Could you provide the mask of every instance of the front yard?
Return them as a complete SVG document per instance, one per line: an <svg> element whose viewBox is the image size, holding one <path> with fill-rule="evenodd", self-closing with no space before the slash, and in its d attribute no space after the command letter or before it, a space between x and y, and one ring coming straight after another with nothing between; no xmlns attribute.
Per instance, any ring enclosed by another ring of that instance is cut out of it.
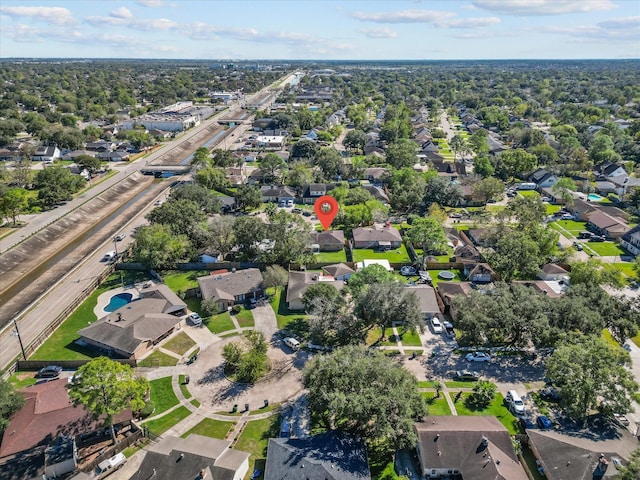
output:
<svg viewBox="0 0 640 480"><path fill-rule="evenodd" d="M488 415L495 416L503 424L510 434L514 435L520 433L520 431L517 419L512 415L504 404L504 399L501 393L497 393L489 406L483 409L470 409L467 405L467 398L473 394L470 392L463 392L460 399L455 404L458 415L464 416L465 415L469 416Z"/></svg>
<svg viewBox="0 0 640 480"><path fill-rule="evenodd" d="M376 249L353 249L353 262L359 262L366 259L385 259L392 263L410 263L410 259L404 244L401 244L398 248L386 251L380 251Z"/></svg>
<svg viewBox="0 0 640 480"><path fill-rule="evenodd" d="M209 319L204 322L206 326L212 333L217 334L230 330L235 329L235 326L228 311L209 317Z"/></svg>
<svg viewBox="0 0 640 480"><path fill-rule="evenodd" d="M284 329L293 324L301 321L306 322L307 315L302 312L296 312L288 309L286 301L286 289L282 288L277 290L273 289L269 289L269 302L276 315L278 327L280 329Z"/></svg>
<svg viewBox="0 0 640 480"><path fill-rule="evenodd" d="M150 398L155 404L155 409L152 415L157 415L171 408L179 403L178 399L173 391L172 382L172 377L168 376L169 377L163 377L149 382L150 392Z"/></svg>
<svg viewBox="0 0 640 480"><path fill-rule="evenodd" d="M166 431L190 415L191 413L187 407L182 406L167 414L154 420L143 423L143 426L147 428L153 434L157 436L161 435Z"/></svg>
<svg viewBox="0 0 640 480"><path fill-rule="evenodd" d="M445 393L441 393L439 398L436 398L436 392L423 392L422 395L426 402L429 415L442 416L446 416L451 415L451 411L447 402L444 397Z"/></svg>
<svg viewBox="0 0 640 480"><path fill-rule="evenodd" d="M182 332L176 335L167 342L162 345L162 347L175 353L179 355L183 355L196 344L186 333Z"/></svg>
<svg viewBox="0 0 640 480"><path fill-rule="evenodd" d="M238 437L234 448L250 453L248 477L256 468L264 472L265 468L267 448L269 439L279 437L280 423L279 415L275 415L265 419L246 422L246 425Z"/></svg>
<svg viewBox="0 0 640 480"><path fill-rule="evenodd" d="M186 438L192 433L222 440L225 439L228 433L235 424L235 422L228 422L207 418L206 418L181 436L182 438Z"/></svg>
<svg viewBox="0 0 640 480"><path fill-rule="evenodd" d="M588 242L588 247L592 250L597 254L601 256L612 256L629 255L620 245L613 242Z"/></svg>

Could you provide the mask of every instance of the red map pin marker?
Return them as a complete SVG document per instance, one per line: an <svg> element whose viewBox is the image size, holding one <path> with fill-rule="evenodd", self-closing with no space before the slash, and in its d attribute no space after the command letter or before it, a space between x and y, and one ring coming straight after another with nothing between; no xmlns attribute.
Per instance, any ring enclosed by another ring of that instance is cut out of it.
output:
<svg viewBox="0 0 640 480"><path fill-rule="evenodd" d="M326 195L317 199L314 205L315 212L318 218L325 230L328 230L336 216L339 209L338 203L335 198Z"/></svg>

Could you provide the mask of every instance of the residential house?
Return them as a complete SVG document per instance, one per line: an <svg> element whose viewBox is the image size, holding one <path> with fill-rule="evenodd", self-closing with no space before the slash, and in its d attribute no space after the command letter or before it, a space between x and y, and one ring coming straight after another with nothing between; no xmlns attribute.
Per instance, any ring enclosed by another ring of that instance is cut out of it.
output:
<svg viewBox="0 0 640 480"><path fill-rule="evenodd" d="M624 176L628 176L628 174L622 165L614 163L608 163L610 164L603 165L600 170L601 175L608 178L613 177Z"/></svg>
<svg viewBox="0 0 640 480"><path fill-rule="evenodd" d="M295 201L296 196L296 192L291 188L287 186L279 185L273 185L269 186L260 186L262 201L265 202L278 202L292 200L290 201Z"/></svg>
<svg viewBox="0 0 640 480"><path fill-rule="evenodd" d="M492 269L489 264L485 263L478 263L474 264L470 263L466 263L464 267L464 274L467 280L476 283L490 283L498 280L497 274Z"/></svg>
<svg viewBox="0 0 640 480"><path fill-rule="evenodd" d="M264 287L262 274L258 268L251 268L231 272L225 271L197 278L201 300L209 300L213 299L218 305L220 311L224 311L238 303L243 303L249 299L256 299L264 296Z"/></svg>
<svg viewBox="0 0 640 480"><path fill-rule="evenodd" d="M344 232L341 230L326 230L328 231L314 232L312 240L313 244L317 246L318 251L339 251L344 249L345 241Z"/></svg>
<svg viewBox="0 0 640 480"><path fill-rule="evenodd" d="M36 151L32 158L33 161L47 161L51 162L56 160L60 158L61 152L59 148L55 145L50 145L46 146L39 146Z"/></svg>
<svg viewBox="0 0 640 480"><path fill-rule="evenodd" d="M97 158L103 161L117 162L128 161L130 158L130 153L125 151L104 151L106 152L101 152L97 154Z"/></svg>
<svg viewBox="0 0 640 480"><path fill-rule="evenodd" d="M437 292L441 299L444 306L444 313L450 313L451 317L455 320L455 316L456 312L452 309L453 299L457 296L461 295L467 297L476 287L476 285L470 282L438 282L437 287Z"/></svg>
<svg viewBox="0 0 640 480"><path fill-rule="evenodd" d="M325 272L327 276L332 276L335 280L344 281L348 280L355 272L352 268L342 262L337 264L330 265L322 268L323 272Z"/></svg>
<svg viewBox="0 0 640 480"><path fill-rule="evenodd" d="M485 199L477 195L472 184L465 184L461 186L463 198L462 199L461 205L466 207L473 206L480 206L485 204ZM446 175L438 173L439 176L446 176Z"/></svg>
<svg viewBox="0 0 640 480"><path fill-rule="evenodd" d="M435 291L433 287L429 285L409 285L405 287L405 293L413 293L417 296L419 303L421 312L425 320L425 322L440 314L444 307L439 301Z"/></svg>
<svg viewBox="0 0 640 480"><path fill-rule="evenodd" d="M372 195L374 199L379 201L383 203L389 203L390 201L389 197L383 188L378 186L369 184L361 185L366 190Z"/></svg>
<svg viewBox="0 0 640 480"><path fill-rule="evenodd" d="M538 293L553 298L558 298L563 296L568 288L568 283L563 280L524 280L520 281L512 281L512 285L522 285L532 289Z"/></svg>
<svg viewBox="0 0 640 480"><path fill-rule="evenodd" d="M432 139L428 139L427 141L423 142L420 146L420 152L426 153L427 152L438 153L439 149L438 144L434 143Z"/></svg>
<svg viewBox="0 0 640 480"><path fill-rule="evenodd" d="M307 204L314 204L316 200L320 197L326 195L331 189L335 188L335 184L315 183L313 184L309 184L304 186L302 190L302 203Z"/></svg>
<svg viewBox="0 0 640 480"><path fill-rule="evenodd" d="M586 423L580 422L573 426L566 425L561 429L542 430L538 429L526 429L529 447L540 464L545 476L549 480L586 480L615 478L619 472L618 467L627 463L630 459L633 451L638 448L638 439L625 428L600 415L595 415L587 418Z"/></svg>
<svg viewBox="0 0 640 480"><path fill-rule="evenodd" d="M269 136L263 135L256 138L255 143L258 148L262 148L270 150L279 150L283 148L285 144L285 136Z"/></svg>
<svg viewBox="0 0 640 480"><path fill-rule="evenodd" d="M617 217L614 217L602 211L598 211L590 214L588 217L587 224L587 228L592 231L609 239L616 239L620 237L630 229L629 225L622 219Z"/></svg>
<svg viewBox="0 0 640 480"><path fill-rule="evenodd" d="M572 205L570 204L566 206L567 210L575 216L576 220L583 221L587 221L588 217L590 214L599 210L599 205L593 202L589 202L579 199L575 199Z"/></svg>
<svg viewBox="0 0 640 480"><path fill-rule="evenodd" d="M611 193L615 192L617 187L616 184L610 181L596 181L594 186L597 193L603 196L606 196Z"/></svg>
<svg viewBox="0 0 640 480"><path fill-rule="evenodd" d="M538 276L541 280L548 281L566 281L568 278L569 272L565 269L559 265L552 263L548 263L543 266Z"/></svg>
<svg viewBox="0 0 640 480"><path fill-rule="evenodd" d="M449 178L451 182L459 180L462 177L466 175L466 168L464 163L458 162L432 161L431 163L433 167L437 172L439 177L445 177Z"/></svg>
<svg viewBox="0 0 640 480"><path fill-rule="evenodd" d="M44 452L45 467L44 474L44 478L56 478L74 471L77 467L78 455L75 440L70 436L59 436L55 442L47 447Z"/></svg>
<svg viewBox="0 0 640 480"><path fill-rule="evenodd" d="M632 177L625 175L616 176L608 177L608 180L616 186L615 193L620 196L624 196L634 188L640 187L640 178Z"/></svg>
<svg viewBox="0 0 640 480"><path fill-rule="evenodd" d="M61 378L17 390L25 397L25 402L22 408L11 417L0 445L0 457L31 450L39 446L47 446L54 440L61 437L73 437L80 434L94 431L102 427L105 420L105 416L95 419L93 414L81 406L75 407L68 395L68 378ZM114 416L113 423L118 424L130 421L132 417L130 410L126 410Z"/></svg>
<svg viewBox="0 0 640 480"><path fill-rule="evenodd" d="M497 155L503 151L508 149L508 148L497 135L490 131L487 137L487 142L490 154Z"/></svg>
<svg viewBox="0 0 640 480"><path fill-rule="evenodd" d="M85 142L85 149L94 152L105 152L114 150L116 145L114 142L103 140L99 140L95 142Z"/></svg>
<svg viewBox="0 0 640 480"><path fill-rule="evenodd" d="M471 244L461 244L454 250L454 254L456 262L471 263L477 263L482 261L482 257L479 251Z"/></svg>
<svg viewBox="0 0 640 480"><path fill-rule="evenodd" d="M232 448L232 442L194 434L190 434L186 439L173 436L165 436L156 443L145 448L146 452L140 465L128 480L147 480L152 478L156 480L195 479L206 480L242 480L249 472L249 453Z"/></svg>
<svg viewBox="0 0 640 480"><path fill-rule="evenodd" d="M227 167L225 170L226 176L225 174L226 178L231 185L240 185L245 183L247 179L247 175L246 170L244 166L240 167Z"/></svg>
<svg viewBox="0 0 640 480"><path fill-rule="evenodd" d="M310 286L321 283L325 284L329 284L340 290L344 287L344 280L337 280L333 277L328 275L324 275L320 272L306 271L290 271L287 288L286 302L290 310L304 310L305 306L302 300L304 294Z"/></svg>
<svg viewBox="0 0 640 480"><path fill-rule="evenodd" d="M369 167L364 169L361 179L365 179L372 183L380 183L389 173L388 169L381 167Z"/></svg>
<svg viewBox="0 0 640 480"><path fill-rule="evenodd" d="M473 228L463 232L476 247L488 247L493 233L491 229L485 228Z"/></svg>
<svg viewBox="0 0 640 480"><path fill-rule="evenodd" d="M316 129L312 129L303 136L302 139L310 140L316 142L318 139L318 130Z"/></svg>
<svg viewBox="0 0 640 480"><path fill-rule="evenodd" d="M140 359L153 350L158 343L178 329L181 320L179 315L185 312L186 306L182 301L177 304L162 297L160 290L153 290L147 293L151 296L133 301L99 319L88 326L78 331L81 341L84 345L104 351L111 356Z"/></svg>
<svg viewBox="0 0 640 480"><path fill-rule="evenodd" d="M360 227L353 229L353 248L385 248L389 249L394 248L399 248L402 243L402 237L399 230L390 226L390 224L386 224L382 227L378 226L370 227Z"/></svg>
<svg viewBox="0 0 640 480"><path fill-rule="evenodd" d="M368 464L366 449L364 442L357 437L338 431L333 430L306 438L273 438L269 439L265 469L264 480L300 479L315 480L371 480Z"/></svg>
<svg viewBox="0 0 640 480"><path fill-rule="evenodd" d="M153 283L145 287L138 289L141 299L158 299L165 302L162 308L162 313L174 315L182 315L186 314L187 304L165 284L157 284Z"/></svg>
<svg viewBox="0 0 640 480"><path fill-rule="evenodd" d="M623 234L620 238L620 245L626 250L633 255L636 256L640 255L640 225L635 227Z"/></svg>
<svg viewBox="0 0 640 480"><path fill-rule="evenodd" d="M15 148L16 149L10 148L2 148L0 151L0 161L17 161L21 159L22 155L19 149Z"/></svg>
<svg viewBox="0 0 640 480"><path fill-rule="evenodd" d="M418 435L417 452L421 478L438 479L459 478L477 480L528 480L528 477L515 452L510 434L495 416L426 416L423 422L414 423Z"/></svg>
<svg viewBox="0 0 640 480"><path fill-rule="evenodd" d="M536 184L536 188L539 190L543 188L549 188L556 184L558 180L556 176L552 173L543 168L540 168L535 171L528 177L528 181Z"/></svg>
<svg viewBox="0 0 640 480"><path fill-rule="evenodd" d="M75 150L73 151L67 152L61 155L61 159L64 160L70 160L75 161L78 157L85 156L94 157L96 156L96 152L87 150Z"/></svg>

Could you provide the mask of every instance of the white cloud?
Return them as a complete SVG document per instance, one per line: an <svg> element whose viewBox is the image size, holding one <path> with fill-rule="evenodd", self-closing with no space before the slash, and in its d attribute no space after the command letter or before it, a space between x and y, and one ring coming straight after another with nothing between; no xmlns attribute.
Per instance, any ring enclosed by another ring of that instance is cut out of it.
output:
<svg viewBox="0 0 640 480"><path fill-rule="evenodd" d="M640 25L640 16L635 17L619 18L606 20L593 25L563 26L547 26L537 30L547 33L565 35L570 37L576 41L583 43L601 43L603 40L608 41L635 41L637 45L638 35L638 28Z"/></svg>
<svg viewBox="0 0 640 480"><path fill-rule="evenodd" d="M162 0L138 0L137 3L142 6L152 8L158 8L166 6L174 6L169 4L166 1Z"/></svg>
<svg viewBox="0 0 640 480"><path fill-rule="evenodd" d="M24 6L17 6L13 7L7 6L0 6L0 13L13 17L23 17L30 18L34 20L38 20L57 25L65 25L75 23L72 12L66 8L60 7L52 7L36 6L32 7Z"/></svg>
<svg viewBox="0 0 640 480"><path fill-rule="evenodd" d="M123 6L115 10L110 13L110 16L117 18L127 19L131 19L133 16L131 12L128 8L127 8Z"/></svg>
<svg viewBox="0 0 640 480"><path fill-rule="evenodd" d="M425 10L406 10L402 11L384 12L377 13L355 12L351 15L358 20L379 23L397 24L410 23L426 23L438 28L471 28L482 27L496 24L500 22L500 19L496 17L472 18L463 18L457 17L456 13L443 11Z"/></svg>
<svg viewBox="0 0 640 480"><path fill-rule="evenodd" d="M500 13L510 15L534 16L555 15L577 13L583 13L606 10L610 10L616 7L611 0L473 0L472 3L475 7Z"/></svg>
<svg viewBox="0 0 640 480"><path fill-rule="evenodd" d="M15 42L20 43L41 43L44 41L42 37L42 29L29 25L20 24L1 29L2 33Z"/></svg>
<svg viewBox="0 0 640 480"><path fill-rule="evenodd" d="M614 29L627 29L627 28L640 30L640 16L631 16L633 17L617 18L609 19L598 23L598 27L599 26L603 28Z"/></svg>
<svg viewBox="0 0 640 480"><path fill-rule="evenodd" d="M397 38L397 33L393 31L387 27L381 27L383 28L361 29L359 31L369 38L378 39L393 38Z"/></svg>
<svg viewBox="0 0 640 480"><path fill-rule="evenodd" d="M171 20L162 18L156 19L144 19L122 18L112 16L108 17L96 16L84 18L86 22L97 27L105 24L124 27L139 31L139 30L148 31L165 31L177 29L179 24Z"/></svg>

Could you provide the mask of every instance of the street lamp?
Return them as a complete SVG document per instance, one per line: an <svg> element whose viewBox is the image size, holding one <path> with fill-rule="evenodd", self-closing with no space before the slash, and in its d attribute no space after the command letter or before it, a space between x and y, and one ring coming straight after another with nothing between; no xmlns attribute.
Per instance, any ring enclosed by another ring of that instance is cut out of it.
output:
<svg viewBox="0 0 640 480"><path fill-rule="evenodd" d="M115 268L117 268L118 257L117 242L117 237L112 241L114 242L115 260L116 263ZM125 287L124 282L122 270L120 270L120 274L122 287L123 289Z"/></svg>
<svg viewBox="0 0 640 480"><path fill-rule="evenodd" d="M16 319L14 317L13 321L14 325L14 332L12 332L12 335L17 336L19 341L20 346L23 357L23 358L26 362L27 359L22 341L19 331Z"/></svg>

